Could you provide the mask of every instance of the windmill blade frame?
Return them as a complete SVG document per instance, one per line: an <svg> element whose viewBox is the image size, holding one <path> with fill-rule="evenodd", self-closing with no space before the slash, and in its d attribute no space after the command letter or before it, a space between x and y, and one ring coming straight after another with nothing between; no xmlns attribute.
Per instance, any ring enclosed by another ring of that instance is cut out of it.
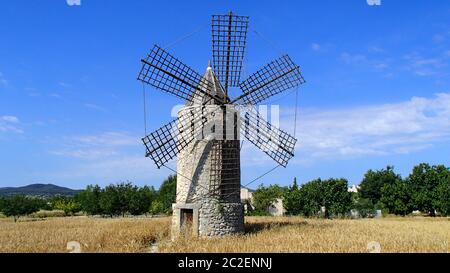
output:
<svg viewBox="0 0 450 273"><path fill-rule="evenodd" d="M172 94L189 102L192 102L195 92L197 91L221 103L224 103L223 98L210 94L209 90L213 89L213 84L198 73L175 57L170 54L158 45L154 45L146 59L141 59L142 67L137 78L142 82L148 84L158 89Z"/></svg>
<svg viewBox="0 0 450 273"><path fill-rule="evenodd" d="M211 113L211 111L205 111L205 107L196 107L191 109L187 114L182 115L151 133L143 138L141 138L146 148L146 156L152 159L158 168L160 168L173 159L201 133L208 121L208 117Z"/></svg>
<svg viewBox="0 0 450 273"><path fill-rule="evenodd" d="M289 161L294 155L294 151L297 139L286 132L274 126L265 120L254 110L251 109L246 111L243 117L241 115L240 123L244 125L241 131L244 137L261 150L281 166L286 167Z"/></svg>
<svg viewBox="0 0 450 273"><path fill-rule="evenodd" d="M227 92L229 87L238 87L240 82L240 77L243 65L245 52L247 41L247 37L249 17L247 16L238 16L231 13L224 15L212 15L212 57L214 70L217 75L220 82L224 85L225 89Z"/></svg>
<svg viewBox="0 0 450 273"><path fill-rule="evenodd" d="M231 12L224 15L212 15L213 60L212 65L214 73L218 79L217 83L211 81L188 66L159 46L155 45L145 59L141 60L142 66L137 79L156 88L188 101L186 105L198 105L203 110L187 115L181 116L141 139L146 147L146 156L151 158L159 168L175 157L202 132L202 138L205 134L204 129L208 120L207 116L213 112L205 113L205 105L213 99L218 108L225 109L225 105L233 105L238 109L245 105L255 105L281 92L305 83L299 66L295 64L288 55L284 55L272 61L241 82L240 77L244 59L248 27L248 16L236 16ZM295 146L297 139L286 132L277 128L265 120L251 107L251 111L245 110L245 116L234 121L244 128L239 132L246 138L270 157L281 166L286 167L289 161L294 155ZM229 86L241 88L243 94L231 101L228 96L228 90ZM225 94L223 98L210 91L215 90L218 82ZM199 92L210 99L198 102L196 98ZM224 118L223 123L217 129L223 127L222 134L226 140L226 123Z"/></svg>
<svg viewBox="0 0 450 273"><path fill-rule="evenodd" d="M274 60L256 72L251 75L239 85L243 93L243 94L232 101L231 103L239 103L255 105L271 97L284 91L300 85L306 82L301 74L300 67L295 64L288 55L284 55L281 57Z"/></svg>

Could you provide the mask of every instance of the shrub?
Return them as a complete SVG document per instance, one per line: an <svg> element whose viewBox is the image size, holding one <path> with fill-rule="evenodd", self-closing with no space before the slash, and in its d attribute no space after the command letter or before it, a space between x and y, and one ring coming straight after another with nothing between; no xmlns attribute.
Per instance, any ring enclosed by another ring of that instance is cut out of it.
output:
<svg viewBox="0 0 450 273"><path fill-rule="evenodd" d="M50 210L52 211L46 210L41 210L39 211L29 215L32 218L38 218L42 219L42 218L61 217L65 217L66 215L66 213L64 211L60 210Z"/></svg>

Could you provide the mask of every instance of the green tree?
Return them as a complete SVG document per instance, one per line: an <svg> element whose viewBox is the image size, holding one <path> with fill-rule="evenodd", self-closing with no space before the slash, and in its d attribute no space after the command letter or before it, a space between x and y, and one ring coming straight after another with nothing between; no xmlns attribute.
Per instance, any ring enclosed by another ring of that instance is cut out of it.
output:
<svg viewBox="0 0 450 273"><path fill-rule="evenodd" d="M294 178L293 184L286 190L283 196L283 204L286 211L286 214L291 215L298 215L302 214L301 208L303 207L299 189L298 187L296 178Z"/></svg>
<svg viewBox="0 0 450 273"><path fill-rule="evenodd" d="M416 209L429 214L431 216L435 216L435 212L439 206L439 201L438 190L442 180L443 182L448 175L449 171L445 166L441 165L435 166L431 166L425 162L414 167L412 172L406 181L411 191L412 202L414 209Z"/></svg>
<svg viewBox="0 0 450 273"><path fill-rule="evenodd" d="M2 202L2 212L5 216L14 218L15 223L19 217L31 214L39 210L39 206L35 199L21 195L17 195L12 197L4 199Z"/></svg>
<svg viewBox="0 0 450 273"><path fill-rule="evenodd" d="M301 211L303 215L309 217L317 215L321 209L322 205L322 200L323 186L322 188L323 183L321 178L314 180L304 184L302 186L300 189L300 197Z"/></svg>
<svg viewBox="0 0 450 273"><path fill-rule="evenodd" d="M103 214L111 216L118 215L120 214L120 207L119 194L116 186L114 185L110 185L106 187L105 188L100 197L100 203L99 201L100 208Z"/></svg>
<svg viewBox="0 0 450 273"><path fill-rule="evenodd" d="M130 211L130 203L138 187L132 185L130 182L123 182L115 185L106 186L104 193L105 197L103 204L105 209L108 215L120 215L124 217L126 213Z"/></svg>
<svg viewBox="0 0 450 273"><path fill-rule="evenodd" d="M35 204L40 210L50 210L52 209L51 204L47 198L35 197L33 197Z"/></svg>
<svg viewBox="0 0 450 273"><path fill-rule="evenodd" d="M322 195L323 191L322 187L323 183L321 179L317 179L304 184L300 188L296 185L296 181L284 194L284 205L286 210L288 214L293 215L303 215L309 217L317 215L321 208L322 204Z"/></svg>
<svg viewBox="0 0 450 273"><path fill-rule="evenodd" d="M301 198L301 202L303 205L302 210L302 214L308 217L318 215L323 205L323 201L322 194L324 190L323 187L323 182L320 178L315 180L314 180L305 184L300 188Z"/></svg>
<svg viewBox="0 0 450 273"><path fill-rule="evenodd" d="M271 207L275 203L278 198L282 198L284 193L285 189L277 185L272 185L265 187L261 185L253 194L254 213L260 214L264 214L268 215Z"/></svg>
<svg viewBox="0 0 450 273"><path fill-rule="evenodd" d="M298 190L297 179L298 178L294 177L293 184L291 188L289 189L293 191L294 191Z"/></svg>
<svg viewBox="0 0 450 273"><path fill-rule="evenodd" d="M39 208L42 210L51 210L51 204L48 199L41 199L40 202Z"/></svg>
<svg viewBox="0 0 450 273"><path fill-rule="evenodd" d="M335 179L321 180L320 178L303 184L299 189L295 180L293 184L284 194L284 205L288 214L293 215L303 215L307 217L317 216L323 207L325 207L324 216L328 218L332 216L339 216L348 213L352 206L352 198L351 193L348 192L348 182L344 179Z"/></svg>
<svg viewBox="0 0 450 273"><path fill-rule="evenodd" d="M129 208L129 213L133 215L140 215L148 213L150 210L153 199L154 201L155 195L155 191L152 187L144 186L143 188L135 189L134 188L131 192L132 195L130 199Z"/></svg>
<svg viewBox="0 0 450 273"><path fill-rule="evenodd" d="M81 205L73 198L61 198L55 202L54 207L56 210L60 210L64 211L65 215L73 215L78 212L81 211Z"/></svg>
<svg viewBox="0 0 450 273"><path fill-rule="evenodd" d="M154 200L151 204L150 212L152 215L156 215L160 214L165 213L164 210L164 205L161 201L157 200Z"/></svg>
<svg viewBox="0 0 450 273"><path fill-rule="evenodd" d="M353 206L358 212L361 217L365 218L370 216L373 215L374 209L374 205L370 199L361 197L360 194L356 194L353 202L354 204Z"/></svg>
<svg viewBox="0 0 450 273"><path fill-rule="evenodd" d="M172 176L172 175L165 179L161 185L157 194L157 199L163 206L163 213L167 213L168 214L172 212L172 204L175 203L176 199L176 185L177 177L176 175Z"/></svg>
<svg viewBox="0 0 450 273"><path fill-rule="evenodd" d="M369 170L364 176L364 178L361 183L359 192L360 192L362 198L370 199L373 204L377 204L381 197L381 189L384 185L389 184L393 184L398 181L401 181L401 175L394 173L394 166L387 166L386 169L378 170L377 171Z"/></svg>
<svg viewBox="0 0 450 273"><path fill-rule="evenodd" d="M4 197L0 197L0 211L1 213L5 204L5 198Z"/></svg>
<svg viewBox="0 0 450 273"><path fill-rule="evenodd" d="M437 190L437 200L436 205L440 213L445 216L449 216L450 214L450 174L448 174L446 178L441 180Z"/></svg>
<svg viewBox="0 0 450 273"><path fill-rule="evenodd" d="M404 216L412 212L411 195L408 186L405 182L401 181L397 181L392 184L386 184L381 188L382 195L380 200L384 208L388 209L389 213L400 215Z"/></svg>
<svg viewBox="0 0 450 273"><path fill-rule="evenodd" d="M96 215L103 214L102 210L100 206L100 201L102 193L102 189L97 185L93 186L94 185L89 185L86 189L79 193L75 196L75 200L80 204L81 208L81 210L88 214L89 215Z"/></svg>
<svg viewBox="0 0 450 273"><path fill-rule="evenodd" d="M325 207L325 217L329 219L331 215L338 216L348 213L351 208L352 204L351 194L348 190L348 180L340 178L342 179L328 179L322 182L323 183L321 187L323 191L322 194L322 201L321 205Z"/></svg>

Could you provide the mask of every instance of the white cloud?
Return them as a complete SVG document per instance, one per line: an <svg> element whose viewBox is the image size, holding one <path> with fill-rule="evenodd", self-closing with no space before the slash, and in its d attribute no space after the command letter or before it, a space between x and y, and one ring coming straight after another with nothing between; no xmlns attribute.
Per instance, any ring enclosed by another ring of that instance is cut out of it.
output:
<svg viewBox="0 0 450 273"><path fill-rule="evenodd" d="M65 168L52 173L50 176L55 179L84 179L90 183L97 183L96 181L104 183L111 183L128 180L135 181L150 181L153 177L157 182L170 173L166 170L158 171L152 161L144 156L144 147L140 140L140 137L124 132L107 132L96 135L79 136L65 137L63 147L49 152L52 154L58 156L75 159L71 164L67 164Z"/></svg>
<svg viewBox="0 0 450 273"><path fill-rule="evenodd" d="M4 77L2 72L0 72L0 86L7 86L8 84L8 82Z"/></svg>
<svg viewBox="0 0 450 273"><path fill-rule="evenodd" d="M440 93L428 98L417 97L401 102L389 104L372 105L365 107L356 107L326 110L320 109L302 111L298 117L297 134L299 141L296 148L296 155L291 164L310 164L327 160L342 160L354 158L387 156L398 154L409 154L430 148L450 139L450 93ZM78 159L75 164L67 165L67 169L55 174L59 177L74 177L98 179L106 179L106 181L119 181L124 179L139 180L144 180L167 175L168 170L158 171L151 160L144 157L144 150L139 137L125 132L108 132L97 135L65 137L63 148L52 152L52 154ZM274 166L274 161L245 140L241 155L241 163L245 166ZM281 111L281 128L288 128L291 133L294 126L291 114Z"/></svg>
<svg viewBox="0 0 450 273"><path fill-rule="evenodd" d="M319 159L344 159L365 156L378 156L396 154L407 154L432 147L437 142L450 140L450 93L440 93L430 98L414 97L407 101L391 104L374 105L365 107L357 107L322 111L318 110L305 111L298 117L298 138L297 153L302 162L313 161ZM282 117L282 128L293 128L293 124L285 121L294 119L287 117Z"/></svg>
<svg viewBox="0 0 450 273"><path fill-rule="evenodd" d="M18 118L14 116L0 116L0 132L4 132L4 133L8 132L17 133L23 133L23 130L18 126L20 126L20 122Z"/></svg>
<svg viewBox="0 0 450 273"><path fill-rule="evenodd" d="M106 112L106 109L102 107L95 104L90 103L86 103L83 105L87 108L98 111L105 112Z"/></svg>
<svg viewBox="0 0 450 273"><path fill-rule="evenodd" d="M108 132L96 135L78 136L67 137L65 138L61 148L51 151L50 153L55 155L88 160L93 160L119 155L123 155L121 148L141 145L139 137L130 135L130 134L123 132Z"/></svg>
<svg viewBox="0 0 450 273"><path fill-rule="evenodd" d="M126 146L135 145L140 143L140 139L131 135L127 133L121 132L107 132L99 135L81 136L73 137L72 139L82 144L94 145L115 146Z"/></svg>
<svg viewBox="0 0 450 273"><path fill-rule="evenodd" d="M342 53L340 57L342 61L346 63L347 64L357 64L368 61L367 60L367 58L365 55L359 54L352 54L345 52L343 53Z"/></svg>
<svg viewBox="0 0 450 273"><path fill-rule="evenodd" d="M383 53L384 51L385 50L380 47L376 46L370 46L368 49L369 52L372 53Z"/></svg>
<svg viewBox="0 0 450 273"><path fill-rule="evenodd" d="M174 172L164 168L158 170L150 159L145 157L142 155L124 155L87 162L80 162L77 164L67 165L65 169L59 170L51 174L42 174L55 180L66 179L79 181L76 183L94 184L99 183L103 185L111 183L116 183L122 181L131 181L135 183L139 182L142 184L152 184L157 187L162 180Z"/></svg>
<svg viewBox="0 0 450 273"><path fill-rule="evenodd" d="M19 123L19 119L17 117L13 116L4 116L0 118L2 119L2 120L6 122L13 123Z"/></svg>
<svg viewBox="0 0 450 273"><path fill-rule="evenodd" d="M312 50L317 51L318 51L322 48L321 47L320 45L316 43L312 43L311 46Z"/></svg>
<svg viewBox="0 0 450 273"><path fill-rule="evenodd" d="M59 82L58 81L58 85L62 87L71 87L71 84L69 84L65 82L61 82L63 81Z"/></svg>
<svg viewBox="0 0 450 273"><path fill-rule="evenodd" d="M431 58L427 58L416 52L403 56L407 63L406 69L411 71L415 74L422 77L429 76L438 75L442 68L447 66L447 63L443 60L442 56L438 57Z"/></svg>
<svg viewBox="0 0 450 273"><path fill-rule="evenodd" d="M36 92L31 92L27 94L31 97L39 97L42 95L40 93Z"/></svg>
<svg viewBox="0 0 450 273"><path fill-rule="evenodd" d="M437 44L443 44L449 40L450 38L450 31L446 31L446 32L437 33L432 36L432 41Z"/></svg>
<svg viewBox="0 0 450 273"><path fill-rule="evenodd" d="M364 65L372 68L378 71L383 71L389 68L391 60L388 58L380 58L374 59L376 58L370 58L365 55L361 54L352 54L345 52L340 55L340 60L346 64L349 65L357 65L359 66ZM374 52L374 50L379 50L376 52L382 52L381 49L377 48L373 48L371 52Z"/></svg>
<svg viewBox="0 0 450 273"><path fill-rule="evenodd" d="M53 93L49 94L50 97L58 99L62 98L62 96L60 94L56 93Z"/></svg>
<svg viewBox="0 0 450 273"><path fill-rule="evenodd" d="M399 57L387 54L387 52L383 50L384 49L374 46L368 48L368 54L343 52L339 57L340 61L348 65L360 67L370 67L379 72L383 72L386 78L390 78L394 73L396 74L400 71L398 70L410 72L417 76L424 77L448 78L448 73L446 70L448 67L448 57L450 57L450 52L448 49L442 50L439 54L431 55L433 56L418 51L414 51Z"/></svg>
<svg viewBox="0 0 450 273"><path fill-rule="evenodd" d="M243 139L241 151L240 158L242 164L246 167L250 167L268 165L272 165L276 164L272 159L251 143L245 139Z"/></svg>
<svg viewBox="0 0 450 273"><path fill-rule="evenodd" d="M443 34L435 34L432 39L433 41L433 42L437 43L441 43L445 41L445 35Z"/></svg>
<svg viewBox="0 0 450 273"><path fill-rule="evenodd" d="M53 151L50 153L56 155L60 156L76 158L81 159L85 159L92 160L101 158L106 157L110 157L118 154L117 153L117 152L111 150L105 149L68 149L64 150L61 150Z"/></svg>
<svg viewBox="0 0 450 273"><path fill-rule="evenodd" d="M379 63L374 64L374 68L381 70L387 69L389 66L389 64L381 62Z"/></svg>

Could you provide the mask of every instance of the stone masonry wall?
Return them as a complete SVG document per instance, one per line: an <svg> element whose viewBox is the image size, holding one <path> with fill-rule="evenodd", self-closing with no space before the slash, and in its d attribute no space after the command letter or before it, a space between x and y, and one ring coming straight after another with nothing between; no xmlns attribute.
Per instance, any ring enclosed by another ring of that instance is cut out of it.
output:
<svg viewBox="0 0 450 273"><path fill-rule="evenodd" d="M202 237L217 236L240 233L244 231L244 213L243 206L240 202L236 203L221 203L218 197L210 196L211 155L212 140L203 139L201 140L195 140L178 154L177 171L179 174L177 177L177 191L176 204L174 204L173 225L172 224L173 234L177 234L180 224L179 208L194 208L194 215L199 218L194 220L194 224L198 229L198 235ZM185 107L179 111L179 116L189 113L192 107ZM207 109L216 109L217 105L206 106ZM240 191L235 193L240 196Z"/></svg>

